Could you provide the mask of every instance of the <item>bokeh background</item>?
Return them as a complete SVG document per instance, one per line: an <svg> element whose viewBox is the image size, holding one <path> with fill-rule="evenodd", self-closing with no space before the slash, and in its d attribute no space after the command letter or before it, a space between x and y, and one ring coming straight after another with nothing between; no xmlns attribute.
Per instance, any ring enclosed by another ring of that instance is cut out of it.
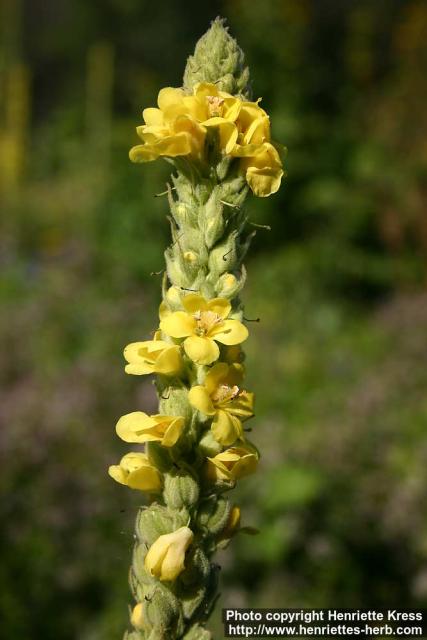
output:
<svg viewBox="0 0 427 640"><path fill-rule="evenodd" d="M143 106L153 105L160 86L179 86L187 55L217 13L227 17L250 65L255 92L271 115L274 137L288 146L287 179L279 195L247 204L251 222L272 227L271 232L259 228L249 259L246 316L259 319L247 344L249 384L257 393L257 412L251 436L263 454L260 474L242 482L236 494L243 505L243 523L261 528L258 537L241 536L222 556L222 606L423 606L427 597L427 357L427 2L420 0L287 0L194 2L131 0L2 0L0 169L1 213L1 431L0 637L33 640L116 640L127 624L127 573L132 545L132 521L142 497L110 481L105 470L129 449L113 434L116 418L130 410L156 408L152 383L124 375L122 349L129 342L145 338L155 326L164 249L168 241L167 204L162 192L170 170L165 162L133 167L127 158ZM220 639L219 607L213 625Z"/></svg>

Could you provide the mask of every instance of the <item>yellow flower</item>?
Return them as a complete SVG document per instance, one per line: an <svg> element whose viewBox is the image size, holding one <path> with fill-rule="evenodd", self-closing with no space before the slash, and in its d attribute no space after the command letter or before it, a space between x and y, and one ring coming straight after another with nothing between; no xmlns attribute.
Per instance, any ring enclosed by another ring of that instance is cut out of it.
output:
<svg viewBox="0 0 427 640"><path fill-rule="evenodd" d="M121 460L119 464L110 466L108 472L111 477L118 482L131 488L152 492L156 492L160 490L162 485L160 472L150 462L148 458L144 453L134 452L125 455Z"/></svg>
<svg viewBox="0 0 427 640"><path fill-rule="evenodd" d="M166 447L170 447L176 444L183 430L185 421L183 417L159 415L149 416L141 411L137 411L122 416L117 423L116 428L117 435L126 442L135 443L142 443L152 441L157 441Z"/></svg>
<svg viewBox="0 0 427 640"><path fill-rule="evenodd" d="M240 167L245 174L246 179L254 194L260 197L267 197L279 189L283 172L280 156L275 146L271 144L269 116L257 103L243 102L239 118L239 134L237 143L233 149L231 155L241 158Z"/></svg>
<svg viewBox="0 0 427 640"><path fill-rule="evenodd" d="M175 580L184 568L185 554L194 537L193 533L189 528L184 526L174 532L169 534L161 535L151 546L145 558L145 568L151 575L156 577L163 581L171 581Z"/></svg>
<svg viewBox="0 0 427 640"><path fill-rule="evenodd" d="M217 480L222 481L224 480L235 481L240 478L255 472L258 463L259 455L255 447L249 443L245 442L238 446L231 447L211 458L207 457L208 465L207 469L208 477L213 481Z"/></svg>
<svg viewBox="0 0 427 640"><path fill-rule="evenodd" d="M137 127L137 132L144 143L131 148L130 157L133 162L144 162L154 160L161 156L169 157L186 156L198 160L203 160L205 140L208 128L214 128L218 133L219 145L222 153L241 159L240 168L245 174L247 182L255 195L265 197L276 192L279 188L283 172L280 157L275 146L271 144L269 116L256 102L243 101L229 94L218 90L215 84L201 83L194 87L193 95L188 95L181 89L168 87L161 90L158 96L158 108L148 108L143 111L144 125Z"/></svg>
<svg viewBox="0 0 427 640"><path fill-rule="evenodd" d="M207 128L212 127L218 129L221 149L226 153L230 153L237 139L238 131L234 123L239 113L241 101L226 93L218 91L215 85L206 83L201 83L194 88L194 96L186 95L182 89L168 87L161 90L158 96L158 108L148 108L143 111L144 125L137 127L137 132L144 144L133 147L130 152L130 159L134 162L145 162L154 160L161 156L169 157L188 156L200 159L203 151Z"/></svg>
<svg viewBox="0 0 427 640"><path fill-rule="evenodd" d="M187 355L193 362L207 366L219 358L219 348L217 342L227 345L236 345L241 343L249 336L246 328L240 321L233 319L227 319L231 310L231 306L228 300L220 298L215 298L208 301L198 294L189 294L183 298L182 303L185 311L168 312L161 308L161 316L160 329L169 336L176 339L185 338L183 345Z"/></svg>
<svg viewBox="0 0 427 640"><path fill-rule="evenodd" d="M133 608L130 620L131 623L135 628L140 630L144 628L143 603L137 603Z"/></svg>
<svg viewBox="0 0 427 640"><path fill-rule="evenodd" d="M169 157L186 156L190 155L198 158L203 150L206 132L207 130L186 114L182 101L184 94L183 90L168 87L161 90L158 96L158 108L148 108L143 111L144 125L137 127L137 132L144 144L133 147L128 155L133 162L145 162L154 160L161 156Z"/></svg>
<svg viewBox="0 0 427 640"><path fill-rule="evenodd" d="M206 375L204 385L196 385L190 389L188 398L192 406L208 416L213 416L212 429L215 439L222 444L226 446L230 445L243 436L242 422L253 416L253 394L240 389L238 385L242 382L243 374L242 365L236 364L229 365L221 361L213 366Z"/></svg>
<svg viewBox="0 0 427 640"><path fill-rule="evenodd" d="M280 156L276 148L270 142L264 142L252 156L242 158L241 165L242 170L246 172L246 179L255 196L266 197L278 191L281 183L281 179L284 174L281 161Z"/></svg>
<svg viewBox="0 0 427 640"><path fill-rule="evenodd" d="M170 344L160 339L160 332L156 332L153 340L132 343L126 346L124 352L124 356L128 363L125 367L126 374L141 375L155 373L170 376L174 376L180 373L182 365L182 360L179 346Z"/></svg>

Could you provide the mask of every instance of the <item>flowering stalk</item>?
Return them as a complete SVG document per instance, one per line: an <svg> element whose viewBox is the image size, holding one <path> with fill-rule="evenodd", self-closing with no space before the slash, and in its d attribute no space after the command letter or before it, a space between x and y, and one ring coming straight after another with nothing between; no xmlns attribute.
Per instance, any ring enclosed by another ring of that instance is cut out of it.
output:
<svg viewBox="0 0 427 640"><path fill-rule="evenodd" d="M159 91L158 107L143 110L144 124L136 129L143 142L130 150L131 161L144 162L163 157L173 164L176 171L167 190L171 213L172 244L165 252L166 264L159 327L151 340L129 344L125 350L126 372L135 375L155 374L160 413L150 416L138 410L119 418L116 429L118 436L128 443L145 443L145 452L129 452L118 465L110 467L109 473L116 481L149 494L150 504L140 509L136 521L136 539L130 575L130 586L136 602L131 613L132 630L124 636L129 640L208 640L212 635L203 627L217 598L218 567L210 561L216 550L223 547L240 531L240 510L227 495L239 479L255 471L260 454L245 436L243 423L253 416L253 394L245 389L242 344L248 336L239 295L247 276L242 262L254 233L248 232L242 205L249 191L263 198L279 189L283 173L278 147L271 142L268 116L258 103L249 101L248 69L243 65L243 53L218 18L199 42L185 69L183 89L166 88Z"/></svg>

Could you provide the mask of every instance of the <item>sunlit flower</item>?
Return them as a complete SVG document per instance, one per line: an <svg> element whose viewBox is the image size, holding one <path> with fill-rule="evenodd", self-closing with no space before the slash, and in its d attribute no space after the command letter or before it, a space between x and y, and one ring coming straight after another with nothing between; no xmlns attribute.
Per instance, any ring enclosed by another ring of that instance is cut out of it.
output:
<svg viewBox="0 0 427 640"><path fill-rule="evenodd" d="M181 299L185 311L168 312L165 308L161 308L161 316L160 329L169 336L176 339L185 338L183 343L184 349L188 357L197 364L209 365L219 358L219 349L217 342L227 345L236 345L242 343L248 337L248 332L245 326L238 320L228 318L232 307L228 300L220 298L215 298L208 301L198 294L190 294Z"/></svg>
<svg viewBox="0 0 427 640"><path fill-rule="evenodd" d="M183 417L159 415L149 416L141 411L136 411L122 416L117 423L116 428L117 435L126 442L135 443L141 443L155 441L166 447L171 447L177 442L183 431L185 422Z"/></svg>
<svg viewBox="0 0 427 640"><path fill-rule="evenodd" d="M245 174L247 182L255 195L261 197L266 197L278 191L281 183L281 179L284 174L281 161L280 156L276 148L270 142L265 142L260 145L250 155L242 156L241 163L241 167Z"/></svg>
<svg viewBox="0 0 427 640"><path fill-rule="evenodd" d="M243 432L242 421L246 420L253 415L253 393L242 390L240 386L243 376L243 367L238 364L229 365L221 362L215 364L207 373L203 385L197 385L192 387L189 392L189 400L192 406L208 416L213 416L212 429L215 439L222 444L226 446L233 444L237 439L242 438Z"/></svg>
<svg viewBox="0 0 427 640"><path fill-rule="evenodd" d="M257 103L243 102L239 119L239 134L237 142L230 155L241 158L240 166L245 175L247 181L254 194L260 197L267 197L279 189L283 172L280 156L275 146L271 143L269 118L266 112Z"/></svg>
<svg viewBox="0 0 427 640"><path fill-rule="evenodd" d="M199 157L203 150L206 133L206 129L187 114L182 102L184 94L183 90L168 87L161 90L158 96L158 108L148 108L143 110L144 125L137 127L137 132L144 144L133 147L128 154L133 162L145 162L154 160L161 156L168 157L186 156Z"/></svg>
<svg viewBox="0 0 427 640"><path fill-rule="evenodd" d="M158 108L148 108L143 111L144 125L137 127L137 132L144 143L131 148L130 157L133 162L144 162L154 160L161 156L170 157L186 156L199 161L203 160L205 140L208 129L214 129L218 134L219 149L224 154L241 159L240 166L253 193L258 196L265 197L278 191L283 173L281 159L276 147L271 143L269 115L259 106L259 102L242 101L241 99L221 91L213 83L198 83L193 90L193 95L186 94L183 89L168 87L161 90L158 96Z"/></svg>
<svg viewBox="0 0 427 640"><path fill-rule="evenodd" d="M208 477L213 481L217 480L222 481L226 480L231 481L235 481L240 478L255 472L258 464L259 455L255 447L248 442L245 442L240 445L229 448L213 457L207 457L207 469Z"/></svg>
<svg viewBox="0 0 427 640"><path fill-rule="evenodd" d="M153 340L132 343L126 346L124 352L124 356L128 363L125 367L126 374L141 375L155 373L167 376L174 376L180 373L182 365L182 360L179 346L168 343L160 339L160 332L156 332Z"/></svg>
<svg viewBox="0 0 427 640"><path fill-rule="evenodd" d="M145 453L133 452L125 455L121 460L119 464L110 466L108 472L111 477L118 482L131 488L151 492L156 492L160 490L162 485L161 476L156 467L151 464Z"/></svg>
<svg viewBox="0 0 427 640"><path fill-rule="evenodd" d="M148 572L162 581L171 581L175 580L185 567L184 565L186 552L194 537L193 532L189 528L184 526L169 534L161 535L152 545L148 551L145 560L145 567Z"/></svg>

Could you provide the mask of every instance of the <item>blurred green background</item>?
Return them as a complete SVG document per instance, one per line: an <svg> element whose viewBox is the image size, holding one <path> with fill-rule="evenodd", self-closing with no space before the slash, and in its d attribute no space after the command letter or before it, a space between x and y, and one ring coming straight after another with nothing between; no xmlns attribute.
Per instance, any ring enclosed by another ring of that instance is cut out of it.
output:
<svg viewBox="0 0 427 640"><path fill-rule="evenodd" d="M222 556L222 606L422 606L427 599L427 327L427 2L420 0L281 0L194 2L131 0L2 0L0 171L1 213L1 431L0 637L34 640L111 640L120 638L127 623L127 572L131 554L133 517L142 497L112 482L105 470L129 449L114 436L117 417L134 409L155 410L152 382L124 375L122 349L129 342L145 338L155 326L164 249L168 241L167 200L153 195L163 191L169 172L166 162L134 167L126 159L144 106L152 105L161 86L179 86L187 55L217 13L227 17L251 68L255 96L271 114L274 137L288 146L287 179L279 195L247 204L251 222L273 228L258 231L247 265L246 316L259 319L247 344L249 384L257 393L257 412L251 436L263 454L260 474L241 483L235 497L243 504L243 523L261 528L259 537L240 537ZM219 606L213 625L220 639Z"/></svg>

